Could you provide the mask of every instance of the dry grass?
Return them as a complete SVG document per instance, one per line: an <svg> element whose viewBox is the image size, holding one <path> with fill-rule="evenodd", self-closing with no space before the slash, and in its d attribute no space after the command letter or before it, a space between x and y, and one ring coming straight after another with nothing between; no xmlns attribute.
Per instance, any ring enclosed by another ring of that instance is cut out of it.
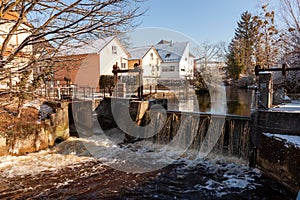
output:
<svg viewBox="0 0 300 200"><path fill-rule="evenodd" d="M36 123L36 122L38 118L38 110L34 108L23 108L22 111L20 118L16 118L17 103L14 101L10 101L9 103L8 99L1 99L0 102L0 136L8 136L8 134L16 134L24 132L22 130L31 126Z"/></svg>

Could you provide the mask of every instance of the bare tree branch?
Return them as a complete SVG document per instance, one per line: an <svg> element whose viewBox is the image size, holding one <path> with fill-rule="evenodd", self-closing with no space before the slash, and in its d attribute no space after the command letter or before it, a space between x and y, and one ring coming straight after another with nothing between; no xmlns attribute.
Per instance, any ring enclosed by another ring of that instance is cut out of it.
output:
<svg viewBox="0 0 300 200"><path fill-rule="evenodd" d="M134 19L142 15L143 13L140 8L140 0L106 0L102 1L94 0L76 0L72 1L62 0L57 0L53 1L43 0L38 1L34 0L20 0L9 3L7 2L1 4L0 16L3 16L8 13L14 13L18 19L13 20L1 17L0 22L4 25L11 27L9 31L1 45L0 62L0 70L10 68L10 64L23 52L25 51L26 47L38 45L47 45L52 46L54 51L52 55L58 52L58 48L64 44L76 41L86 40L89 38L104 37L121 33L135 26ZM14 37L21 33L27 33L27 37L22 40L16 47L8 49L8 45ZM35 52L41 54L43 52Z"/></svg>
<svg viewBox="0 0 300 200"><path fill-rule="evenodd" d="M62 60L56 60L61 48L67 46L71 46L76 43L109 36L121 34L129 30L137 25L136 20L139 16L143 15L145 11L141 10L141 3L147 0L1 0L0 5L0 81L1 86L7 83L8 87L7 91L11 93L17 94L20 102L23 102L24 93L30 93L27 80L32 72L36 71L33 83L36 83L35 80L46 79L52 72L56 62ZM13 79L18 80L13 89L12 84Z"/></svg>

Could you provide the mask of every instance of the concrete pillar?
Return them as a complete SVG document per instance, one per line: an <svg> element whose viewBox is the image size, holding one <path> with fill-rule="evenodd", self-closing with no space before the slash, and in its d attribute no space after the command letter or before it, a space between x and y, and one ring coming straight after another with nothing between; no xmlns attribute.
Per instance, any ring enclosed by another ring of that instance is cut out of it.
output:
<svg viewBox="0 0 300 200"><path fill-rule="evenodd" d="M270 72L260 72L259 75L259 87L260 95L259 99L258 108L265 109L271 108L271 107L273 103L273 74Z"/></svg>
<svg viewBox="0 0 300 200"><path fill-rule="evenodd" d="M116 86L116 97L125 97L126 95L126 83L124 83L118 82Z"/></svg>

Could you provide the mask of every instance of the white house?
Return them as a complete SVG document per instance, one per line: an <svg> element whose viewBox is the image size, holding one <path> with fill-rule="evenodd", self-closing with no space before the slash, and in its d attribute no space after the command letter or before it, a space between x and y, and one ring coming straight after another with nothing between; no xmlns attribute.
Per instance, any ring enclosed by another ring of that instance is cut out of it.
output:
<svg viewBox="0 0 300 200"><path fill-rule="evenodd" d="M195 69L198 71L202 73L202 75L209 74L216 77L219 76L218 78L220 78L220 77L224 79L226 78L226 76L224 68L226 67L226 63L223 61L209 60L211 61L205 61L201 59L195 59Z"/></svg>
<svg viewBox="0 0 300 200"><path fill-rule="evenodd" d="M186 79L193 76L194 62L193 57L190 53L189 44L189 42L174 42L176 43L161 40L157 45L154 45L163 61L161 65L160 72L160 78L161 80L166 79Z"/></svg>
<svg viewBox="0 0 300 200"><path fill-rule="evenodd" d="M2 16L0 22L0 47L2 48L5 42L8 42L4 52L4 56L3 59L5 60L31 33L30 32L32 26L28 23L26 19L23 19L21 23L16 30L12 32L12 28L16 23L17 20L19 20L19 14L16 12L9 12ZM10 79L3 79L0 83L0 89L8 89L8 84L15 85L19 80L18 70L22 69L25 66L30 62L30 58L32 54L32 45L28 45L23 48L16 56L14 60L5 66L6 73L10 70ZM32 77L32 72L31 75Z"/></svg>
<svg viewBox="0 0 300 200"><path fill-rule="evenodd" d="M145 87L152 85L152 86L157 85L157 80L160 76L160 66L162 62L162 60L159 54L155 48L156 47L150 46L152 47L147 46L149 47L141 47L130 49L129 48L129 52L131 56L132 57L128 59L128 64L130 69L133 69L135 64L137 63L138 64L142 67L143 71L143 82Z"/></svg>
<svg viewBox="0 0 300 200"><path fill-rule="evenodd" d="M110 37L106 38L102 38L92 41L83 42L78 44L73 44L71 48L63 48L60 52L60 61L56 68L54 79L61 82L62 82L66 76L74 85L92 87L97 87L99 82L99 77L102 75L112 75L113 65L117 64L120 69L128 69L128 63L127 61L130 56L126 49L118 39L117 37Z"/></svg>

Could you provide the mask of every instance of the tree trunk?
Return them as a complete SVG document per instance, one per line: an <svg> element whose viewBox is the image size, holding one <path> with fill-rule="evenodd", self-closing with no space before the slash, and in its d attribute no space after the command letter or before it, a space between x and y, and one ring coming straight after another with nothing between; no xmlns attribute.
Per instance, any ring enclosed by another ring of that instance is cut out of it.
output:
<svg viewBox="0 0 300 200"><path fill-rule="evenodd" d="M20 118L22 112L22 108L24 103L24 98L21 94L21 98L20 96L18 100L17 115L17 118Z"/></svg>

